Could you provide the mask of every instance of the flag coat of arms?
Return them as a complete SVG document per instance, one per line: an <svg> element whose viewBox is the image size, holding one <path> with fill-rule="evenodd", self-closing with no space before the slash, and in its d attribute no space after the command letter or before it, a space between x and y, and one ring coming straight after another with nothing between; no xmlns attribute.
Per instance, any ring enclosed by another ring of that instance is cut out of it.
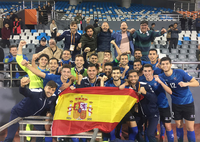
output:
<svg viewBox="0 0 200 142"><path fill-rule="evenodd" d="M66 135L70 135L88 131L97 128L106 133L108 133L112 131L122 119L130 110L137 101L139 97L133 89L128 89L120 90L116 87L117 88L111 87L89 87L87 88L81 88L73 90L67 89L60 94L59 95L57 103L55 110L54 118L52 128L52 136Z"/></svg>

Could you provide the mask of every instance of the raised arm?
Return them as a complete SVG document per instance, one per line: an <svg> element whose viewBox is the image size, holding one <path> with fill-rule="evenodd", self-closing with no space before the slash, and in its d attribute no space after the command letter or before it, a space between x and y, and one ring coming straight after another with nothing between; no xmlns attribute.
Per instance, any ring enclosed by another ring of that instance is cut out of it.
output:
<svg viewBox="0 0 200 142"><path fill-rule="evenodd" d="M122 53L121 52L121 51L113 39L110 43L113 44L117 52L118 56L116 58L119 62L119 59Z"/></svg>
<svg viewBox="0 0 200 142"><path fill-rule="evenodd" d="M172 91L163 81L165 80L162 81L157 75L155 78L155 82L156 80L163 88L168 94L172 95Z"/></svg>

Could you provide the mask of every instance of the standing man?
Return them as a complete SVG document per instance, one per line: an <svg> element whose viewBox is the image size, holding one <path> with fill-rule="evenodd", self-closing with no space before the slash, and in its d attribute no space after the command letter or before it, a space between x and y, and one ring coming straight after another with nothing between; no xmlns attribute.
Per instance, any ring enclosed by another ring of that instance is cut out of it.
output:
<svg viewBox="0 0 200 142"><path fill-rule="evenodd" d="M9 39L10 39L11 32L9 28L9 24L7 23L6 22L3 28L2 27L1 33L2 37L1 35L2 39L2 45L3 43L2 47L5 48L6 48L6 45L9 49L10 43Z"/></svg>
<svg viewBox="0 0 200 142"><path fill-rule="evenodd" d="M164 141L165 129L163 131L163 128L166 128L166 132L168 140L168 142L174 142L174 138L173 131L171 125L171 116L170 107L168 103L168 100L166 96L166 92L171 95L172 95L172 91L171 90L167 85L163 79L159 77L153 77L153 69L152 65L148 64L145 64L143 68L143 72L146 79L145 83L146 82L150 85L157 96L158 101L157 102L158 107L160 115L160 129L161 131L160 136L160 140L161 138L163 142Z"/></svg>
<svg viewBox="0 0 200 142"><path fill-rule="evenodd" d="M183 118L185 121L187 132L188 141L190 142L194 142L196 141L194 129L195 112L194 105L194 100L192 96L192 94L189 88L190 87L197 87L199 86L199 82L194 78L184 71L180 69L176 69L172 70L171 68L172 64L171 63L171 59L168 57L163 57L160 62L161 64L161 68L163 69L164 73L160 74L159 77L163 78L171 89L172 91L172 96L171 94L172 102L172 117L175 121L176 125L176 129L177 137L179 142L183 142L183 135L184 137L183 130Z"/></svg>
<svg viewBox="0 0 200 142"><path fill-rule="evenodd" d="M135 90L137 93L138 91L139 98L144 97L143 99L139 101L138 106L138 114L140 118L137 123L139 128L143 125L143 124L146 120L148 122L147 135L149 142L156 142L155 134L158 122L159 116L159 112L157 104L157 97L149 84L142 82L140 82L138 81L139 77L136 70L130 70L128 73L128 82L126 82L119 87L121 90L125 88L127 88ZM139 129L139 130L139 134L141 130ZM143 120L144 118L145 120L144 122ZM140 138L139 141L141 141Z"/></svg>
<svg viewBox="0 0 200 142"><path fill-rule="evenodd" d="M48 17L48 22L51 21L51 17L53 17L51 15L52 7L49 1L46 6L47 13Z"/></svg>
<svg viewBox="0 0 200 142"><path fill-rule="evenodd" d="M146 21L142 21L140 24L140 29L138 31L132 30L134 33L132 36L135 40L135 44L134 45L135 49L140 48L142 52L142 56L141 59L145 61L149 61L148 57L148 53L151 45L151 40L156 37L163 35L165 32L166 34L166 29L163 28L160 32L156 32L151 30L148 31L149 27L148 29L148 22Z"/></svg>
<svg viewBox="0 0 200 142"><path fill-rule="evenodd" d="M176 23L174 23L173 28L170 28L172 29L167 31L170 32L171 32L171 36L169 48L169 52L171 53L171 49L173 48L176 49L178 42L179 35L177 34L181 33L181 30L177 28L179 27L176 27L179 25Z"/></svg>
<svg viewBox="0 0 200 142"><path fill-rule="evenodd" d="M59 33L57 33L57 41L61 41L64 37L65 38L65 42L64 40L65 45L64 50L70 50L71 53L70 53L72 56L72 61L76 60L75 59L75 57L76 55L81 53L80 48L81 48L81 44L79 44L81 38L81 34L77 32L77 25L75 21L72 21L70 24L70 29L63 32L62 35Z"/></svg>
<svg viewBox="0 0 200 142"><path fill-rule="evenodd" d="M77 13L76 17L74 18L74 22L75 20L78 27L78 30L81 30L81 25L80 21L82 21L82 16L79 15L81 14Z"/></svg>
<svg viewBox="0 0 200 142"><path fill-rule="evenodd" d="M184 13L182 18L180 18L181 26L181 30L186 30L186 25L185 27L187 20L186 15Z"/></svg>

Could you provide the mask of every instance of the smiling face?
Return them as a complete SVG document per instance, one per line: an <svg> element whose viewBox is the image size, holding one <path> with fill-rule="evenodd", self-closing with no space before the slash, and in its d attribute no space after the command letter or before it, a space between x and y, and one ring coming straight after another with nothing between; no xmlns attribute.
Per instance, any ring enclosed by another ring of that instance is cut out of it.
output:
<svg viewBox="0 0 200 142"><path fill-rule="evenodd" d="M77 57L76 56L75 61L76 68L82 68L84 63L84 61L83 57Z"/></svg>
<svg viewBox="0 0 200 142"><path fill-rule="evenodd" d="M146 33L148 28L148 25L145 23L144 23L140 25L140 29L142 33Z"/></svg>
<svg viewBox="0 0 200 142"><path fill-rule="evenodd" d="M137 73L135 72L133 72L129 74L128 79L132 85L135 85L138 81L139 77Z"/></svg>
<svg viewBox="0 0 200 142"><path fill-rule="evenodd" d="M96 67L88 67L87 74L88 74L88 78L92 80L93 79L95 79L97 75L97 71Z"/></svg>
<svg viewBox="0 0 200 142"><path fill-rule="evenodd" d="M103 31L103 32L107 32L109 28L109 26L107 22L104 22L101 27Z"/></svg>
<svg viewBox="0 0 200 142"><path fill-rule="evenodd" d="M124 22L122 22L120 28L122 31L122 32L126 32L128 28L127 24Z"/></svg>
<svg viewBox="0 0 200 142"><path fill-rule="evenodd" d="M148 57L151 62L153 62L157 61L158 55L156 51L149 51Z"/></svg>
<svg viewBox="0 0 200 142"><path fill-rule="evenodd" d="M48 59L47 58L43 56L44 57L42 57L38 60L39 66L44 67L46 67L48 63Z"/></svg>
<svg viewBox="0 0 200 142"><path fill-rule="evenodd" d="M140 71L142 67L141 62L134 62L133 67L134 70L139 71Z"/></svg>
<svg viewBox="0 0 200 142"><path fill-rule="evenodd" d="M135 59L141 59L142 55L142 52L140 51L135 51L134 56Z"/></svg>
<svg viewBox="0 0 200 142"><path fill-rule="evenodd" d="M71 25L70 23L70 28L71 32L73 32L77 31L77 24L76 24Z"/></svg>
<svg viewBox="0 0 200 142"><path fill-rule="evenodd" d="M92 55L89 60L92 64L97 64L98 61L98 57L93 55Z"/></svg>
<svg viewBox="0 0 200 142"><path fill-rule="evenodd" d="M108 52L104 52L104 58L108 58L109 62L110 61L111 55L112 54Z"/></svg>
<svg viewBox="0 0 200 142"><path fill-rule="evenodd" d="M49 41L49 45L51 49L52 48L56 46L56 43L54 39L50 39Z"/></svg>
<svg viewBox="0 0 200 142"><path fill-rule="evenodd" d="M70 68L63 68L61 71L61 77L63 80L67 80L70 76L71 75L71 71Z"/></svg>
<svg viewBox="0 0 200 142"><path fill-rule="evenodd" d="M17 54L17 47L13 47L11 48L10 49L10 53L13 55L11 56L16 56Z"/></svg>
<svg viewBox="0 0 200 142"><path fill-rule="evenodd" d="M149 79L153 78L153 72L154 72L151 67L144 67L143 69L143 73L146 79L147 80L151 80Z"/></svg>
<svg viewBox="0 0 200 142"><path fill-rule="evenodd" d="M47 98L51 97L54 93L56 90L56 88L52 88L49 86L45 86L44 90Z"/></svg>
<svg viewBox="0 0 200 142"><path fill-rule="evenodd" d="M59 65L58 66L57 60L53 59L49 61L49 67L50 71L54 72L55 71L56 71Z"/></svg>
<svg viewBox="0 0 200 142"><path fill-rule="evenodd" d="M104 72L108 78L109 76L110 78L112 71L112 66L109 65L105 66L104 71Z"/></svg>
<svg viewBox="0 0 200 142"><path fill-rule="evenodd" d="M129 61L128 60L128 56L126 55L124 55L120 57L120 62L122 66L126 66L127 65Z"/></svg>
<svg viewBox="0 0 200 142"><path fill-rule="evenodd" d="M70 59L71 57L70 51L65 50L64 52L63 50L62 58L65 62L66 61Z"/></svg>
<svg viewBox="0 0 200 142"><path fill-rule="evenodd" d="M121 77L122 76L120 70L113 70L112 73L112 77L114 81L118 81Z"/></svg>
<svg viewBox="0 0 200 142"><path fill-rule="evenodd" d="M162 61L161 64L161 69L165 72L166 72L170 71L172 64L168 61Z"/></svg>

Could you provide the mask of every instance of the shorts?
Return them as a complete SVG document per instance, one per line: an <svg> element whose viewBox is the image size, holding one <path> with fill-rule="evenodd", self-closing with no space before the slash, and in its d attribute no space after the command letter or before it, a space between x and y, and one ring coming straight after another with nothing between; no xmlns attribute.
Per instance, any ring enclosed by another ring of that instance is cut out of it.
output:
<svg viewBox="0 0 200 142"><path fill-rule="evenodd" d="M160 120L164 123L170 123L172 118L171 117L170 107L166 107L168 108L159 108L160 118Z"/></svg>
<svg viewBox="0 0 200 142"><path fill-rule="evenodd" d="M124 117L122 120L122 123L126 123L128 121L135 121L134 112L134 106Z"/></svg>
<svg viewBox="0 0 200 142"><path fill-rule="evenodd" d="M192 103L184 105L173 104L172 102L172 118L175 120L182 120L184 118L186 120L190 121L194 121L195 119L195 113L194 102L192 102Z"/></svg>

